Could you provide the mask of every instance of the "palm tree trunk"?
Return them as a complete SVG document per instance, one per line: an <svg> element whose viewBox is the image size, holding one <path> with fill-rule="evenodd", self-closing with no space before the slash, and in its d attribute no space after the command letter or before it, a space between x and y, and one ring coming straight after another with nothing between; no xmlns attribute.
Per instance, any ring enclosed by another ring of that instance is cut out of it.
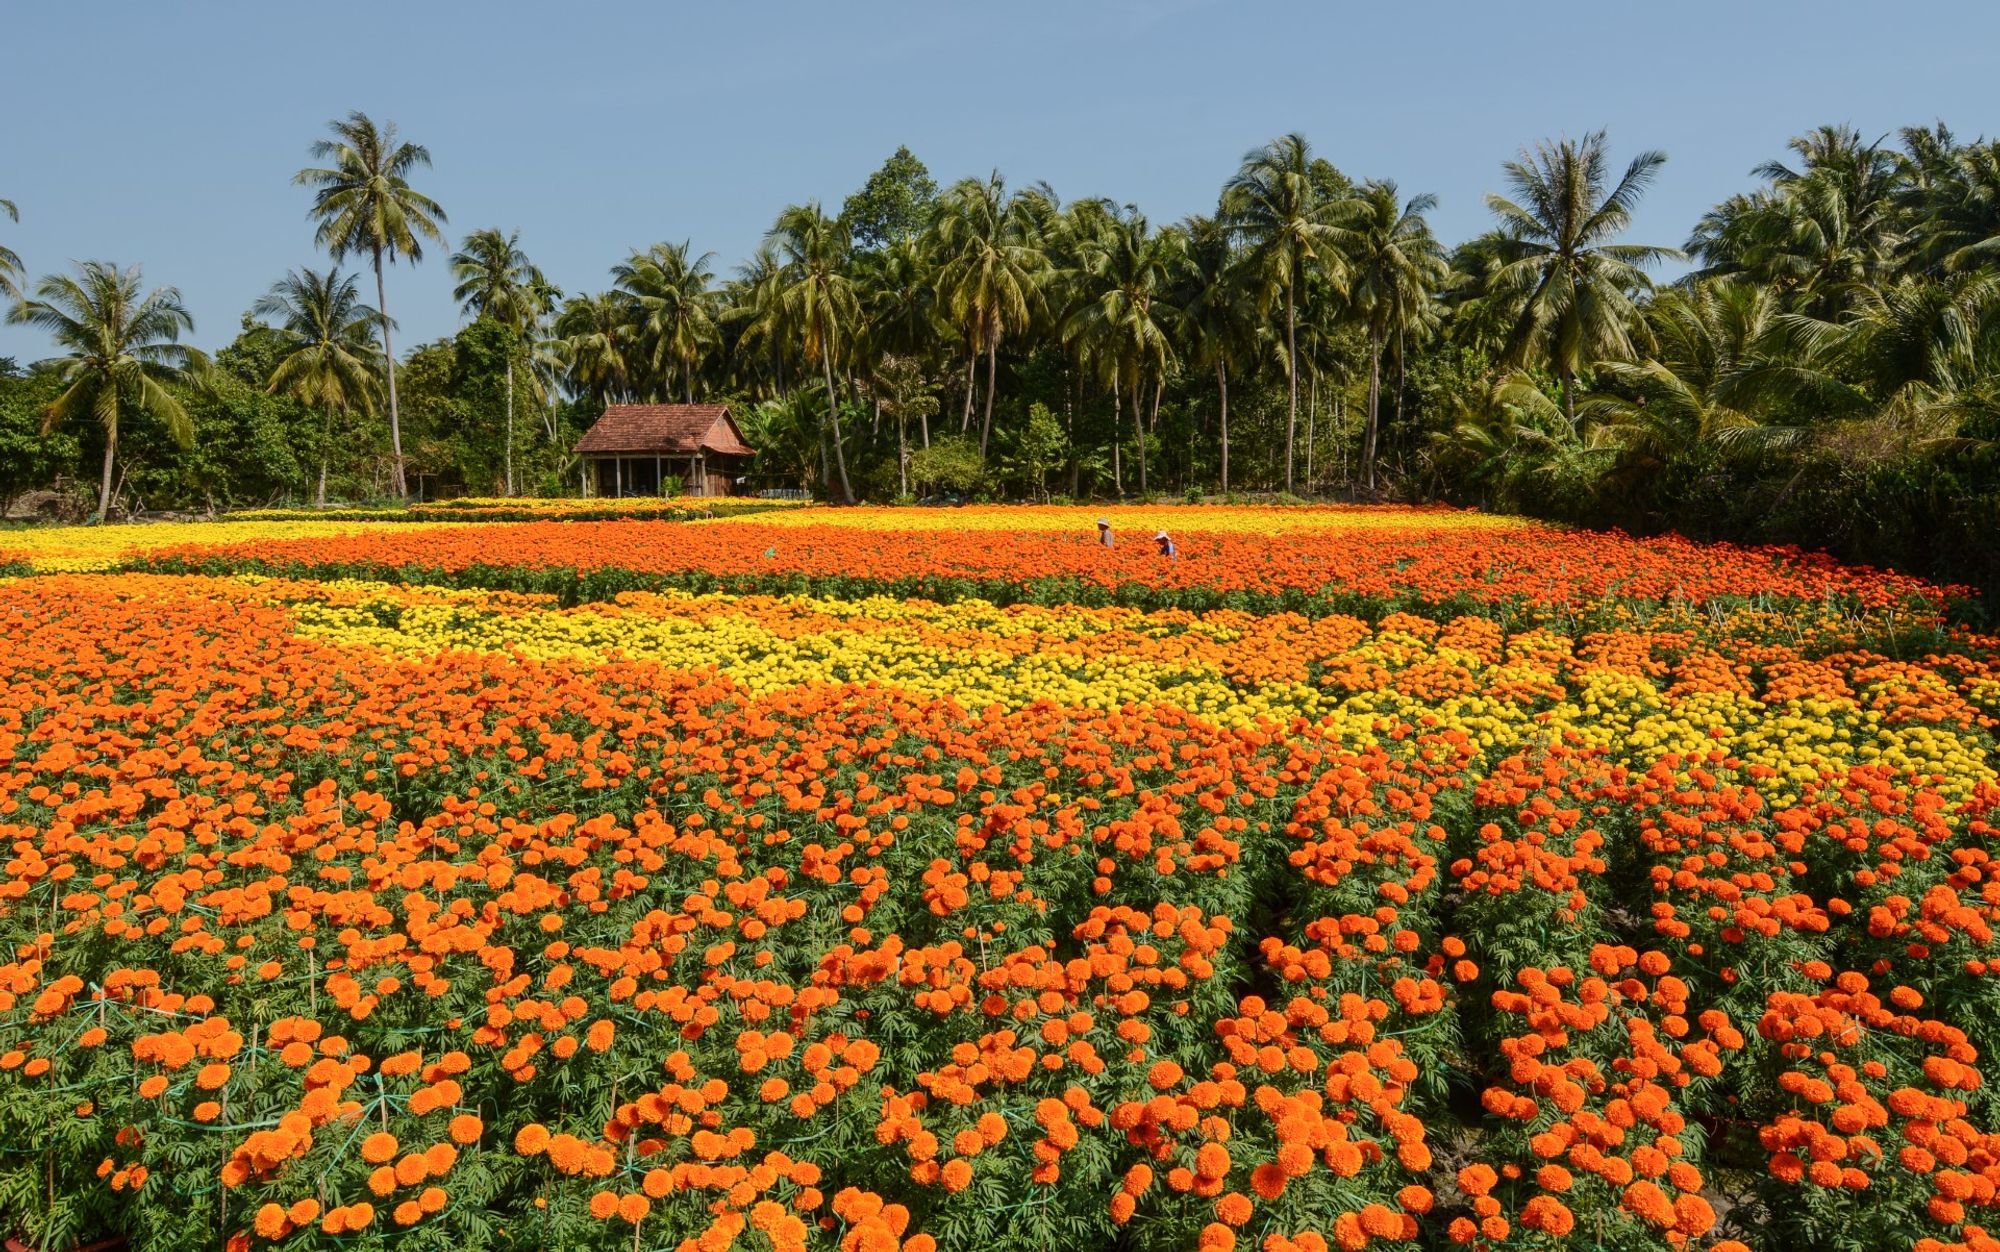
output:
<svg viewBox="0 0 2000 1252"><path fill-rule="evenodd" d="M824 484L829 501L833 498L833 476L827 423L820 425L818 441L821 464L821 482Z"/></svg>
<svg viewBox="0 0 2000 1252"><path fill-rule="evenodd" d="M514 458L514 366L510 355L506 377L506 472L505 495L511 498L515 493Z"/></svg>
<svg viewBox="0 0 2000 1252"><path fill-rule="evenodd" d="M899 411L896 418L898 442L899 496L909 496L908 471L908 454L906 434L906 417Z"/></svg>
<svg viewBox="0 0 2000 1252"><path fill-rule="evenodd" d="M1398 373L1398 392L1395 400L1394 415L1394 422L1400 434L1403 428L1404 402L1407 380L1404 332L1400 326L1397 333Z"/></svg>
<svg viewBox="0 0 2000 1252"><path fill-rule="evenodd" d="M1379 403L1381 357L1384 345L1383 336L1371 332L1371 367L1367 418L1364 436L1362 474L1368 489L1373 490L1375 483L1374 475Z"/></svg>
<svg viewBox="0 0 2000 1252"><path fill-rule="evenodd" d="M1344 485L1348 481L1347 464L1347 451L1345 443L1345 432L1343 402L1340 393L1336 391L1334 415L1337 447L1340 455L1340 477Z"/></svg>
<svg viewBox="0 0 2000 1252"><path fill-rule="evenodd" d="M107 521L112 493L112 479L117 433L115 417L114 421L106 426L106 445L103 459L99 509L96 517L99 522Z"/></svg>
<svg viewBox="0 0 2000 1252"><path fill-rule="evenodd" d="M998 335L989 338L987 349L987 389L984 408L980 449L982 460L986 457L991 427L993 409Z"/></svg>
<svg viewBox="0 0 2000 1252"><path fill-rule="evenodd" d="M1147 474L1147 455L1142 397L1142 383L1136 376L1132 396L1133 403L1132 412L1137 440L1139 491L1142 497L1148 493Z"/></svg>
<svg viewBox="0 0 2000 1252"><path fill-rule="evenodd" d="M1576 418L1574 392L1575 382L1573 372L1565 365L1561 371L1564 411L1567 424L1573 433L1576 428Z"/></svg>
<svg viewBox="0 0 2000 1252"><path fill-rule="evenodd" d="M1308 494L1312 491L1315 479L1316 423L1318 370L1315 365L1309 376L1308 428L1304 487Z"/></svg>
<svg viewBox="0 0 2000 1252"><path fill-rule="evenodd" d="M1217 363L1219 394L1220 481L1220 491L1226 495L1229 490L1229 457L1228 402L1226 363L1219 359Z"/></svg>
<svg viewBox="0 0 2000 1252"><path fill-rule="evenodd" d="M1289 275L1286 287L1287 331L1288 415L1284 463L1285 469L1285 491L1291 493L1294 485L1294 445L1296 432L1297 392L1296 347L1296 316L1294 302L1294 288Z"/></svg>
<svg viewBox="0 0 2000 1252"><path fill-rule="evenodd" d="M965 387L965 398L961 426L961 434L968 432L973 411L976 386L976 371L979 353L976 340L974 340L968 359L968 368Z"/></svg>
<svg viewBox="0 0 2000 1252"><path fill-rule="evenodd" d="M332 415L330 408L324 416L323 435L315 500L315 508L325 509L325 496L331 441Z"/></svg>
<svg viewBox="0 0 2000 1252"><path fill-rule="evenodd" d="M1396 328L1396 423L1396 438L1402 438L1402 395L1410 386L1410 363L1402 351L1402 325ZM1399 453L1396 462L1399 468L1405 464Z"/></svg>
<svg viewBox="0 0 2000 1252"><path fill-rule="evenodd" d="M1122 439L1116 428L1123 419L1123 406L1121 381L1114 370L1113 388L1114 416L1112 447L1112 461L1115 493L1122 499L1124 494L1122 482Z"/></svg>
<svg viewBox="0 0 2000 1252"><path fill-rule="evenodd" d="M1064 368L1065 378L1065 435L1067 470L1067 495L1074 501L1079 483L1080 467L1075 440L1075 412L1081 396L1082 384L1080 370L1073 382L1067 363Z"/></svg>
<svg viewBox="0 0 2000 1252"><path fill-rule="evenodd" d="M855 502L845 462L838 412L838 397L830 351L822 351L835 460L838 468L843 503L851 505Z"/></svg>
<svg viewBox="0 0 2000 1252"><path fill-rule="evenodd" d="M400 438L399 412L395 365L389 320L387 311L383 253L379 248L374 251L374 266L378 290L377 309L381 319L392 443L392 491L398 499L405 499L408 494L403 455Z"/></svg>

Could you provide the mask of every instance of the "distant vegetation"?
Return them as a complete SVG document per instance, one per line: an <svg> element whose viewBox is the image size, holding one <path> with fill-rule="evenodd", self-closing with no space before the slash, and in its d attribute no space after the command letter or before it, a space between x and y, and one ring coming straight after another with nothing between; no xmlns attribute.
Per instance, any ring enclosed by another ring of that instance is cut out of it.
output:
<svg viewBox="0 0 2000 1252"><path fill-rule="evenodd" d="M574 493L573 440L607 401L734 402L768 485L806 486L833 500L943 494L996 499L1253 491L1465 502L1591 524L1807 544L1948 577L2000 585L1988 537L2000 520L2000 148L1933 126L1875 140L1842 126L1810 131L1697 222L1679 249L1628 237L1629 215L1667 158L1651 151L1616 164L1602 133L1535 145L1495 168L1491 231L1449 249L1431 233L1432 197L1343 173L1294 134L1257 148L1221 180L1213 213L1156 225L1137 208L987 176L940 187L915 155L901 149L836 211L812 202L783 209L763 246L726 276L694 242L663 242L611 264L604 291L566 294L547 282L516 234L474 229L449 250L445 209L417 189L431 154L357 113L310 147L308 218L333 264L283 277L212 359L180 345L193 326L176 293L106 261L31 281L21 256L0 246L0 286L13 319L49 329L58 357L0 377L0 500L67 478L97 511L481 493ZM389 269L443 251L468 322L454 337L406 349L390 372ZM33 253L33 204L12 241Z"/></svg>

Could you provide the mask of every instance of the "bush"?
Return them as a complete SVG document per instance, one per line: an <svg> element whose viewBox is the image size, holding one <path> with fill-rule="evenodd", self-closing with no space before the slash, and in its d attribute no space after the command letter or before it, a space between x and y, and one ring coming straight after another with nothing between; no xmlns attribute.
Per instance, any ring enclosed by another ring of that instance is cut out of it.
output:
<svg viewBox="0 0 2000 1252"><path fill-rule="evenodd" d="M985 483L985 465L976 441L968 436L945 436L934 440L931 447L914 450L910 456L911 481L919 496L946 494L965 496L979 491Z"/></svg>

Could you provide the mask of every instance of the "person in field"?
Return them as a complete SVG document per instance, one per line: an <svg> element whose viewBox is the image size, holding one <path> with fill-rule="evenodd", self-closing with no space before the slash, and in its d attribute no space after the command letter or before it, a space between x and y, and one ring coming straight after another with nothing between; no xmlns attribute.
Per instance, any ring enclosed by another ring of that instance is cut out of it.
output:
<svg viewBox="0 0 2000 1252"><path fill-rule="evenodd" d="M1116 546L1110 523L1106 518L1100 517L1096 522L1100 544L1107 548Z"/></svg>
<svg viewBox="0 0 2000 1252"><path fill-rule="evenodd" d="M1170 560L1178 560L1177 548L1167 532L1161 530L1153 537L1159 546L1160 555Z"/></svg>

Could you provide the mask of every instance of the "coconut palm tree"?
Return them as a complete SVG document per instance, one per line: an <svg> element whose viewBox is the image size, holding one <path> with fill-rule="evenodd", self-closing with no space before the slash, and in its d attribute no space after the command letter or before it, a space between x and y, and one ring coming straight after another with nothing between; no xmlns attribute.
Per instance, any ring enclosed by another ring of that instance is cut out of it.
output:
<svg viewBox="0 0 2000 1252"><path fill-rule="evenodd" d="M0 244L0 295L18 301L23 295L21 284L25 274L19 254ZM10 200L0 199L0 213L18 223L19 217L17 206Z"/></svg>
<svg viewBox="0 0 2000 1252"><path fill-rule="evenodd" d="M553 336L561 343L570 390L599 407L631 396L631 374L625 353L626 329L633 317L628 298L619 293L609 292L571 298L564 303L554 319Z"/></svg>
<svg viewBox="0 0 2000 1252"><path fill-rule="evenodd" d="M712 290L711 253L691 257L691 241L677 245L661 243L612 267L615 287L629 295L638 320L632 330L642 358L649 362L661 395L669 398L674 383L678 381L686 403L694 404L696 379L702 360L718 341L716 310L717 293Z"/></svg>
<svg viewBox="0 0 2000 1252"><path fill-rule="evenodd" d="M1328 163L1314 158L1306 138L1293 132L1247 154L1240 169L1225 187L1221 213L1248 248L1247 262L1262 279L1265 308L1280 297L1285 310L1288 401L1285 464L1286 491L1293 490L1298 404L1297 305L1308 270L1316 270L1337 290L1345 287L1345 265L1333 232L1345 212L1345 181Z"/></svg>
<svg viewBox="0 0 2000 1252"><path fill-rule="evenodd" d="M723 297L728 310L722 316L723 324L736 326L734 350L740 368L747 367L751 378L756 381L757 370L749 364L757 353L766 354L769 366L768 391L753 381L753 394L772 395L785 400L788 396L786 365L791 330L786 320L784 293L786 285L783 263L770 239L765 239L747 261L739 265Z"/></svg>
<svg viewBox="0 0 2000 1252"><path fill-rule="evenodd" d="M938 333L938 302L930 260L913 239L896 239L881 248L856 257L856 281L864 312L870 356L899 356L912 365L915 358L929 355ZM929 443L926 423L925 446Z"/></svg>
<svg viewBox="0 0 2000 1252"><path fill-rule="evenodd" d="M1178 320L1196 362L1214 369L1218 388L1219 490L1227 494L1230 488L1229 381L1231 366L1246 354L1254 337L1245 272L1240 265L1228 230L1217 217L1191 216L1181 225L1186 244L1176 255L1173 294Z"/></svg>
<svg viewBox="0 0 2000 1252"><path fill-rule="evenodd" d="M941 200L933 228L932 250L939 259L938 286L947 307L966 332L973 358L983 353L986 359L986 389L980 446L983 458L989 444L995 391L998 348L1006 334L1026 328L1041 303L1038 284L1048 264L1032 232L1028 205L1019 197L1009 197L997 171L986 180L966 179L953 186ZM968 388L963 427L969 427L972 389Z"/></svg>
<svg viewBox="0 0 2000 1252"><path fill-rule="evenodd" d="M1114 485L1122 492L1122 457L1115 432L1122 419L1123 394L1116 382L1117 370L1100 327L1078 314L1101 293L1090 271L1090 257L1107 233L1119 227L1118 208L1105 198L1087 198L1063 204L1044 184L1023 193L1023 205L1048 265L1038 285L1044 317L1063 360L1066 387L1065 430L1069 445L1069 492L1075 494L1087 461L1102 461L1095 454L1085 453L1076 439L1076 413L1087 401L1093 380L1105 383L1113 401L1113 438L1108 463Z"/></svg>
<svg viewBox="0 0 2000 1252"><path fill-rule="evenodd" d="M804 359L822 364L835 462L843 503L852 504L855 499L848 475L839 416L839 395L835 382L835 358L841 352L843 337L852 332L859 320L859 306L854 286L846 271L850 248L846 227L824 214L816 201L789 207L780 216L767 238L776 246L784 271L783 301L787 320L801 332Z"/></svg>
<svg viewBox="0 0 2000 1252"><path fill-rule="evenodd" d="M409 186L408 174L432 163L426 147L400 141L395 123L378 124L357 110L344 119L330 122L331 137L316 141L309 150L312 157L329 164L299 170L293 183L316 189L310 215L317 223L315 240L338 263L350 253L364 253L372 259L378 293L377 308L383 316L382 333L392 446L392 488L399 497L408 496L401 441L393 348L389 331L384 266L402 256L414 264L422 260L422 241L446 242L442 229L447 217L439 204Z"/></svg>
<svg viewBox="0 0 2000 1252"><path fill-rule="evenodd" d="M1950 150L1948 175L1936 181L1921 199L1922 230L1911 234L1923 240L1922 255L1947 273L1960 273L1990 265L2000 256L2000 143L1990 141Z"/></svg>
<svg viewBox="0 0 2000 1252"><path fill-rule="evenodd" d="M178 443L191 446L194 431L187 412L165 385L205 373L209 363L203 354L178 342L182 332L193 330L193 319L176 288L166 287L143 293L140 266L122 269L110 262L90 261L77 264L75 275L50 275L36 284L34 297L15 304L8 313L10 323L34 326L47 332L66 353L56 360L57 375L69 385L42 413L45 432L88 413L104 427L105 441L98 519L108 516L112 495L112 474L121 420L126 411L146 413L160 420Z"/></svg>
<svg viewBox="0 0 2000 1252"><path fill-rule="evenodd" d="M285 395L319 411L324 418L314 507L325 507L328 469L336 418L374 413L382 383L373 366L379 347L376 341L381 316L359 299L356 276L342 276L332 266L324 275L309 270L289 273L252 305L252 316L278 319L274 330L280 344L278 360L266 386L271 395Z"/></svg>
<svg viewBox="0 0 2000 1252"><path fill-rule="evenodd" d="M1370 378L1361 470L1367 486L1374 489L1377 441L1380 424L1381 364L1384 351L1392 336L1400 338L1423 319L1449 274L1445 254L1430 230L1426 215L1436 208L1436 197L1426 194L1401 201L1394 181L1371 181L1359 189L1349 219L1337 229L1335 236L1346 254L1349 304L1367 327L1370 353Z"/></svg>
<svg viewBox="0 0 2000 1252"><path fill-rule="evenodd" d="M1139 485L1142 495L1147 489L1145 383L1154 383L1152 416L1157 417L1159 399L1174 353L1168 327L1175 313L1168 295L1168 281L1178 248L1176 234L1151 232L1145 218L1133 211L1094 241L1086 254L1087 281L1094 294L1074 314L1111 362L1121 394L1130 395L1139 455Z"/></svg>
<svg viewBox="0 0 2000 1252"><path fill-rule="evenodd" d="M1760 402L1760 392L1776 395L1776 389L1742 385L1746 378L1810 368L1773 288L1747 281L1713 280L1669 289L1652 298L1645 310L1657 351L1647 360L1598 363L1599 390L1579 406L1586 422L1608 430L1640 468L1656 468L1704 443L1724 448L1777 447L1800 440L1806 428L1782 422L1766 424L1773 410Z"/></svg>
<svg viewBox="0 0 2000 1252"><path fill-rule="evenodd" d="M1537 356L1546 360L1561 378L1565 418L1576 423L1576 373L1593 360L1629 360L1633 354L1631 332L1640 322L1635 296L1651 287L1642 266L1683 255L1672 248L1614 242L1629 226L1631 212L1666 160L1665 154L1649 150L1634 158L1616 185L1607 193L1608 155L1604 131L1595 131L1578 140L1546 141L1504 166L1516 199L1490 194L1485 201L1502 223L1502 233L1491 239L1502 263L1491 279L1503 292L1522 299L1509 342L1509 356L1518 363Z"/></svg>
<svg viewBox="0 0 2000 1252"><path fill-rule="evenodd" d="M532 329L546 312L554 290L518 245L518 232L503 236L496 227L470 233L448 261L457 283L452 294L468 317L486 317L506 329L511 339L506 370L505 413L506 432L505 495L515 494L514 455L515 360Z"/></svg>

